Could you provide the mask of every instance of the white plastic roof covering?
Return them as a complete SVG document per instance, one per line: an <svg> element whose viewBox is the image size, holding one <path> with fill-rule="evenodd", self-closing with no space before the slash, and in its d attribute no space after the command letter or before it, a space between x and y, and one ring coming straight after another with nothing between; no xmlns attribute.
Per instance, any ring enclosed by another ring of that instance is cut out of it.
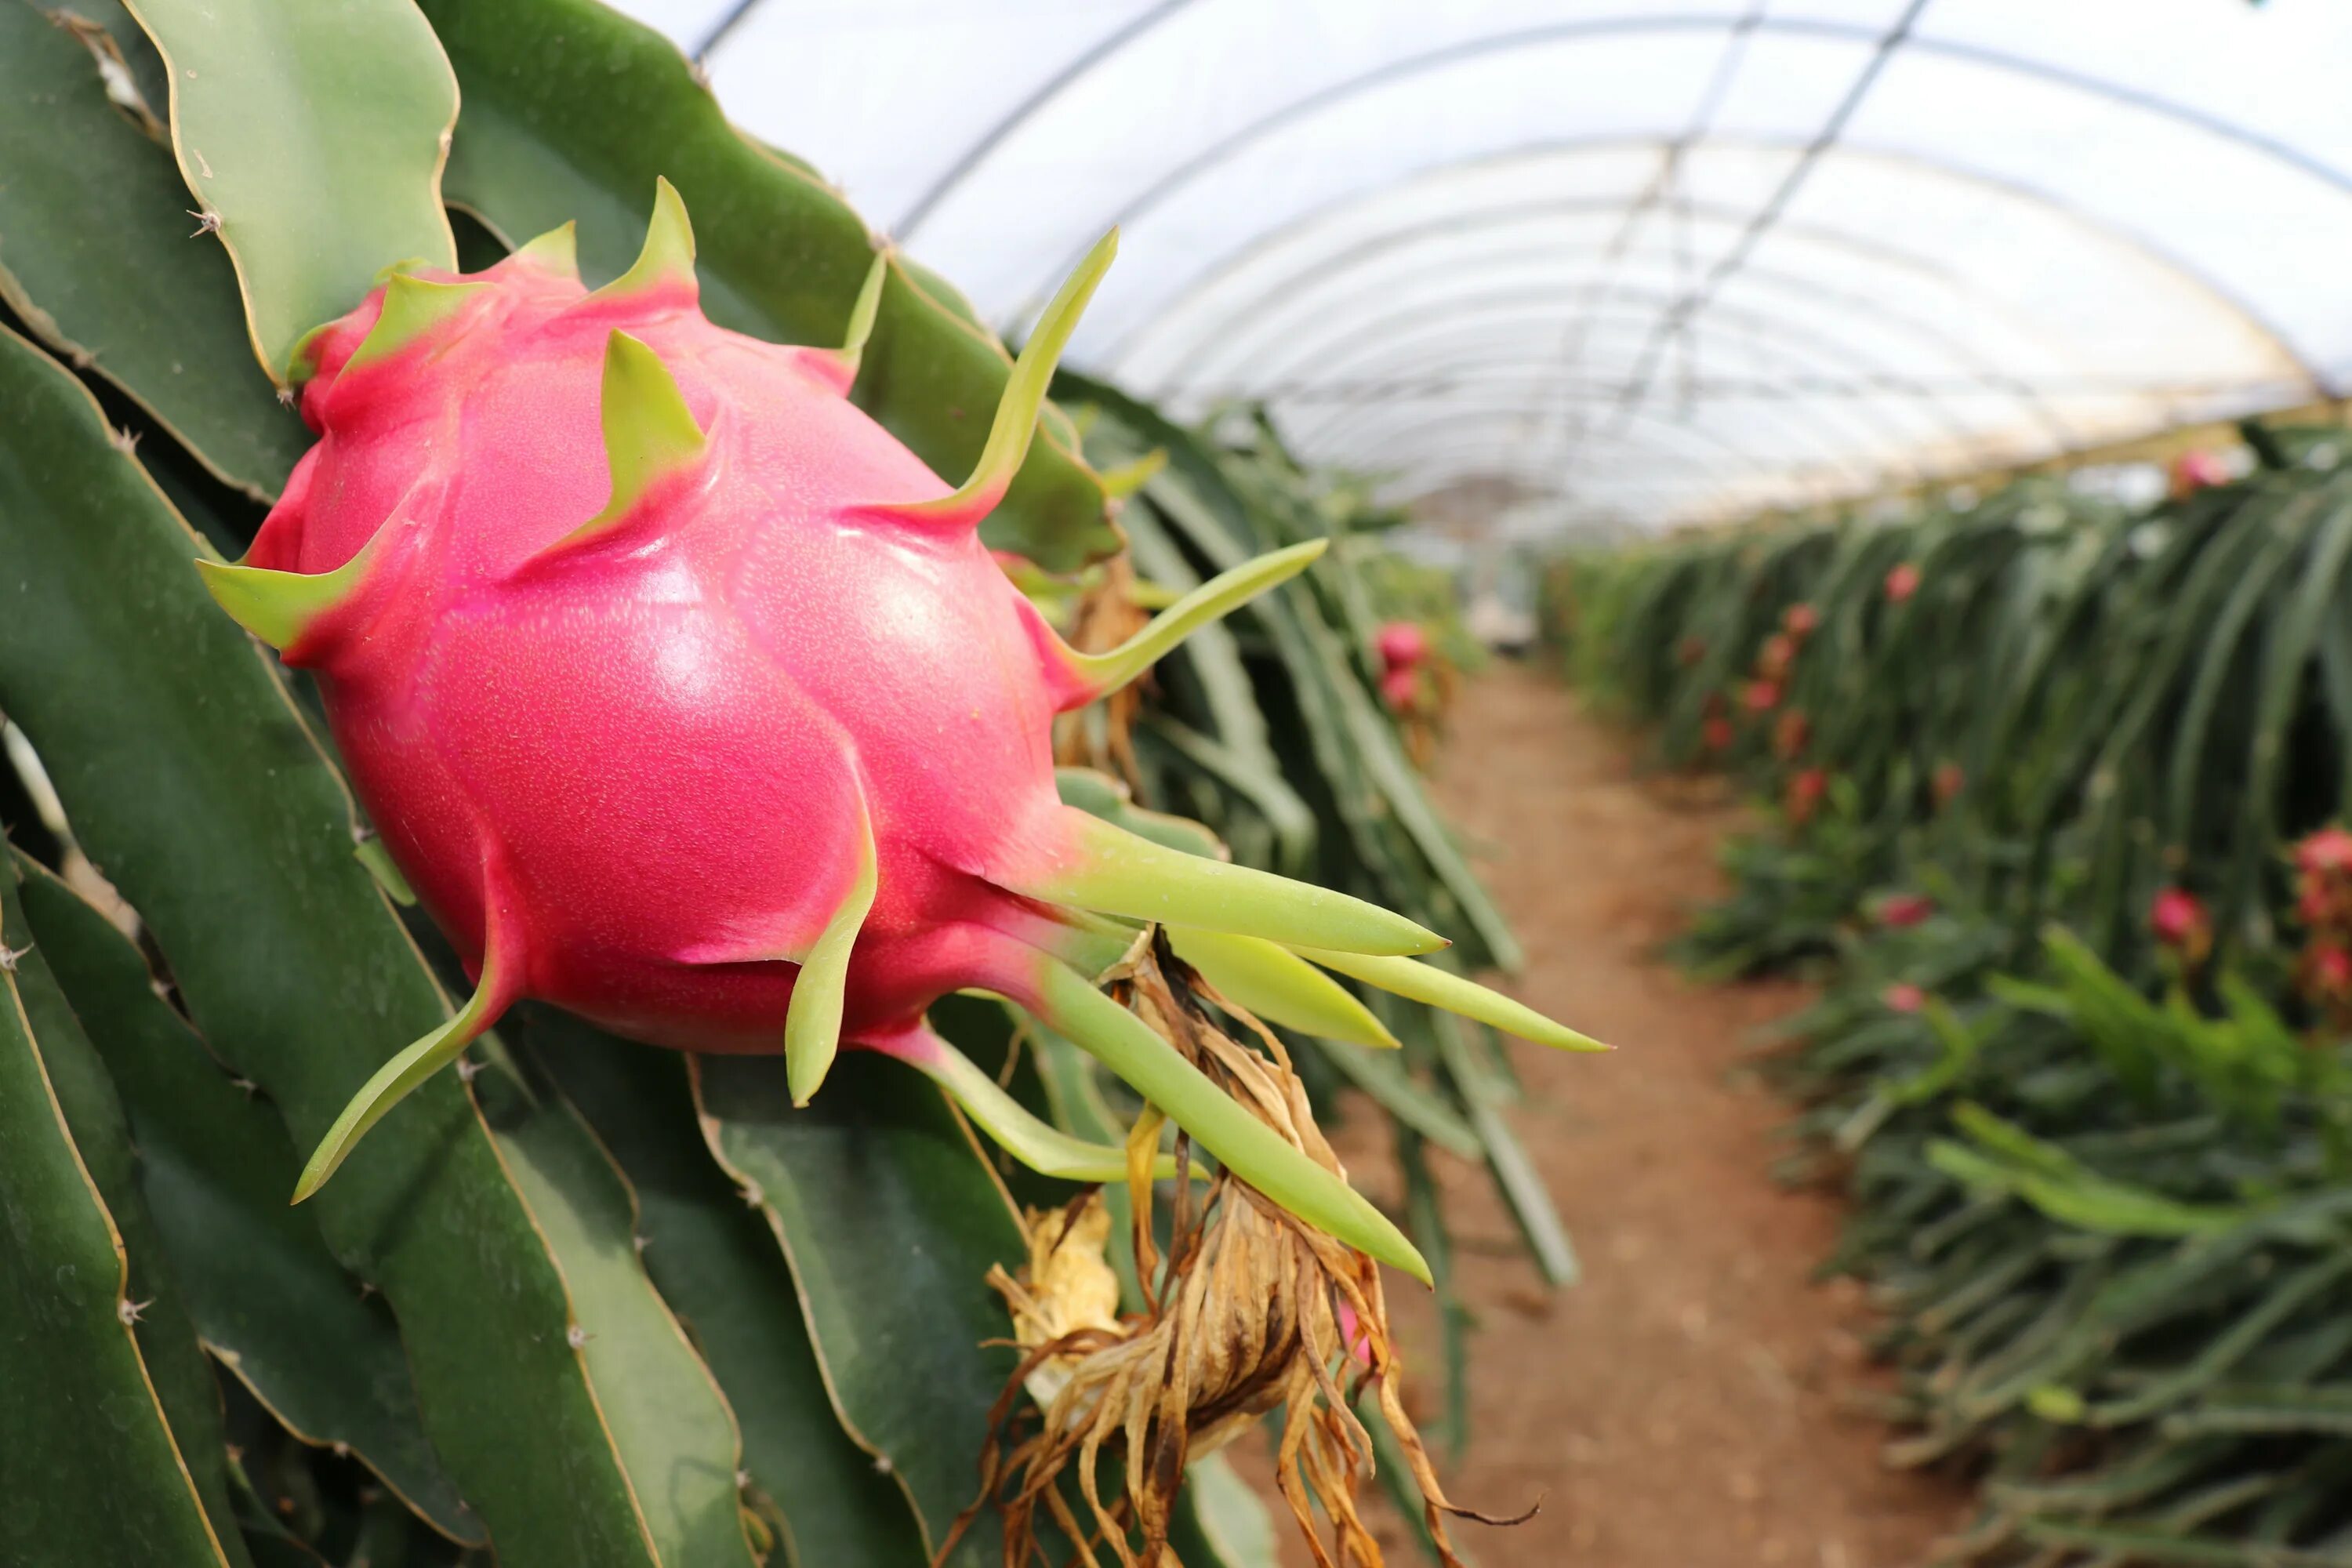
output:
<svg viewBox="0 0 2352 1568"><path fill-rule="evenodd" d="M1664 525L2036 458L2172 425L2337 395L2352 379L2352 6L2340 0L622 0L698 57L739 123L824 168L875 226L958 283L1014 340L1092 239L1118 224L1122 254L1074 343L1071 361L1190 415L1231 396L1263 397L1307 458L1391 473L1402 494L1494 479L1538 494L1555 524Z"/></svg>

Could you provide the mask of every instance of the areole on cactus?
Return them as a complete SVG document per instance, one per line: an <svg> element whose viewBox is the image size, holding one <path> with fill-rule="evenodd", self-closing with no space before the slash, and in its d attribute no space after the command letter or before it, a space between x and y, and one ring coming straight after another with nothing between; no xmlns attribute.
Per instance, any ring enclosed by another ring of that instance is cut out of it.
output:
<svg viewBox="0 0 2352 1568"><path fill-rule="evenodd" d="M1115 249L1107 236L1052 301L1013 374L977 469L952 490L846 398L876 300L878 266L840 348L779 347L715 327L700 313L686 209L664 181L641 258L621 279L589 292L560 229L478 275L394 270L356 310L307 336L296 353L303 416L320 435L242 563L198 563L217 601L293 666L313 669L355 787L407 881L463 955L477 989L462 1009L362 1086L305 1168L297 1200L317 1190L373 1122L525 995L558 1003L630 1037L694 1051L783 1052L796 1101L814 1094L840 1045L881 1050L933 1077L1013 1154L1055 1175L1100 1181L1126 1171L1124 1151L1079 1143L1025 1112L924 1024L931 1002L961 988L1003 995L1092 1051L1239 1177L1348 1244L1426 1278L1418 1252L1378 1210L1244 1110L1095 981L1156 923L1214 987L1274 1020L1315 1028L1350 1016L1326 968L1570 1048L1592 1042L1459 977L1411 961L1444 942L1407 919L1346 896L1166 847L1061 803L1051 760L1050 720L1128 682L1191 631L1309 565L1320 541L1260 558L1201 586L1111 653L1074 653L1016 590L975 533L1025 454L1054 363Z"/></svg>

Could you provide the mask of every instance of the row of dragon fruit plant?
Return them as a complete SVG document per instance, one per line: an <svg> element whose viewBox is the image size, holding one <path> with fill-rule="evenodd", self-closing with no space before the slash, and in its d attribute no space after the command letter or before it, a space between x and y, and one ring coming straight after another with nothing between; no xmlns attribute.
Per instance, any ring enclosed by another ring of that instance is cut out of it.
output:
<svg viewBox="0 0 2352 1568"><path fill-rule="evenodd" d="M1758 796L1761 826L1726 847L1729 890L1679 939L1678 957L1711 978L1791 969L1823 980L1822 997L1780 1029L1769 1058L1801 1110L1788 1176L1838 1184L1855 1205L1833 1267L1858 1274L1887 1313L1879 1347L1901 1375L1886 1403L1896 1463L1951 1465L1980 1479L1981 1506L1958 1555L1983 1563L2352 1563L2352 442L2340 428L2246 428L2252 470L2234 479L2209 454L2179 464L2163 503L2134 510L2040 477L1887 519L1781 523L1562 561L1549 610L1577 681L1594 702L1648 729L1662 763L1726 771Z"/></svg>
<svg viewBox="0 0 2352 1568"><path fill-rule="evenodd" d="M811 170L737 133L669 44L589 0L0 4L0 689L10 862L0 880L0 1335L11 1368L0 1424L0 1559L37 1563L976 1564L1068 1557L1260 1568L1275 1560L1271 1521L1213 1450L1271 1417L1286 1501L1349 1562L1380 1560L1353 1501L1371 1463L1446 1562L1449 1510L1416 1426L1461 1444L1466 1316L1452 1298L1431 1146L1488 1169L1550 1280L1574 1272L1566 1237L1503 1117L1514 1091L1496 1029L1576 1049L1591 1043L1466 978L1518 955L1405 759L1422 655L1386 608L1373 507L1258 438L1200 435L1076 376L1044 394L1111 240L1068 282L1015 363L945 282L885 247ZM1354 1191L1315 1123L1351 1085L1393 1126L1395 1216ZM1407 1406L1375 1258L1440 1290L1444 1349Z"/></svg>

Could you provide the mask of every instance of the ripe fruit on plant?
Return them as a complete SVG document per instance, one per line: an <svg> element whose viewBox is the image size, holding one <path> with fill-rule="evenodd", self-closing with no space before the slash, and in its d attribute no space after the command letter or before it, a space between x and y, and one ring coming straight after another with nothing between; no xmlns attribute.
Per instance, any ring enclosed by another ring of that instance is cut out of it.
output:
<svg viewBox="0 0 2352 1568"><path fill-rule="evenodd" d="M1382 697L1391 710L1401 715L1410 715L1417 705L1420 689L1419 678L1415 669L1409 665L1390 668L1381 679L1380 688Z"/></svg>
<svg viewBox="0 0 2352 1568"><path fill-rule="evenodd" d="M1381 625L1376 635L1376 649L1385 668L1391 671L1417 667L1429 658L1431 647L1427 634L1418 623L1408 621L1392 621Z"/></svg>
<svg viewBox="0 0 2352 1568"><path fill-rule="evenodd" d="M2163 946L2186 951L2193 947L2201 948L2210 939L2210 918L2201 901L2187 890L2176 887L2160 889L2151 903L2149 923L2152 935Z"/></svg>
<svg viewBox="0 0 2352 1568"><path fill-rule="evenodd" d="M1916 563L1905 562L1889 570L1885 581L1885 595L1889 603L1898 605L1906 603L1915 595L1922 580L1921 570Z"/></svg>
<svg viewBox="0 0 2352 1568"><path fill-rule="evenodd" d="M1191 630L1306 567L1320 542L1255 560L1188 594L1121 647L1096 656L1071 651L1011 584L975 533L1023 461L1055 357L1113 253L1107 237L1053 300L1013 374L977 470L952 491L845 397L879 292L878 265L840 350L779 347L715 327L701 314L685 208L665 181L636 265L593 294L579 280L562 229L480 274L394 273L358 309L304 340L302 414L320 434L242 564L201 563L216 598L294 666L316 669L338 743L391 856L463 956L478 987L458 1015L385 1065L320 1143L297 1194L314 1192L376 1119L526 994L558 1003L632 1038L692 1050L784 1052L795 1100L808 1100L843 1043L888 1053L939 1079L1010 1151L1055 1175L1101 1181L1126 1171L1124 1152L1082 1144L1025 1113L923 1022L931 1001L967 987L1007 996L1097 1055L1235 1173L1332 1235L1419 1274L1420 1257L1378 1210L1272 1134L1093 983L1150 922L1219 935L1196 963L1213 981L1244 971L1268 1016L1309 1010L1336 986L1291 949L1381 984L1415 985L1381 969L1443 943L1415 923L1354 899L1160 846L1061 803L1050 755L1050 720L1130 680Z"/></svg>
<svg viewBox="0 0 2352 1568"><path fill-rule="evenodd" d="M1802 770L1790 778L1783 804L1785 815L1792 825L1801 826L1811 818L1827 793L1828 777L1823 769L1814 767Z"/></svg>
<svg viewBox="0 0 2352 1568"><path fill-rule="evenodd" d="M1935 905L1927 896L1916 893L1891 894L1878 901L1875 910L1876 922L1885 929L1908 929L1923 923L1934 913Z"/></svg>

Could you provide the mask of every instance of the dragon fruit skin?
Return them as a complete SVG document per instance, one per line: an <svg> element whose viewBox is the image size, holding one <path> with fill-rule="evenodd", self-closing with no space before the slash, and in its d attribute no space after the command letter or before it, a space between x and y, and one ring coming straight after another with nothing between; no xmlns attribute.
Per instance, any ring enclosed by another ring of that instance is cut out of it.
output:
<svg viewBox="0 0 2352 1568"><path fill-rule="evenodd" d="M249 564L313 575L331 572L383 536L362 585L285 649L288 664L315 667L355 787L427 909L476 961L496 941L501 988L557 1002L630 1036L693 1049L778 1049L797 967L856 878L862 800L872 812L878 887L851 966L842 1027L847 1037L907 1028L942 990L972 983L984 932L1035 926L1038 917L986 875L1049 848L1061 822L1047 730L1056 705L1033 614L969 529L855 520L867 498L936 499L949 488L849 402L832 356L763 344L709 325L688 279L604 301L538 258L516 256L487 274L497 285L435 338L428 368L398 355L346 369L379 313L365 306L320 336L302 411L320 435L247 556ZM660 485L625 524L589 547L546 553L607 497L598 388L607 338L625 330L658 355L711 440L708 464ZM855 618L812 616L810 605L835 605Z"/></svg>
<svg viewBox="0 0 2352 1568"><path fill-rule="evenodd" d="M1426 660L1431 651L1430 638L1423 626L1416 622L1399 620L1385 623L1378 628L1375 639L1376 649L1386 669L1412 668Z"/></svg>
<svg viewBox="0 0 2352 1568"><path fill-rule="evenodd" d="M448 1022L384 1063L320 1142L295 1195L308 1197L390 1108L526 995L559 1004L635 1039L694 1050L782 1052L794 1100L807 1100L842 1043L881 1050L932 1077L1012 1153L1050 1174L1093 1182L1124 1176L1126 1152L1082 1143L1035 1120L924 1023L931 1001L967 987L1005 995L1099 1058L1238 1176L1318 1227L1427 1281L1427 1266L1392 1222L1241 1107L1093 980L1158 922L1211 983L1276 1022L1325 1030L1355 1004L1326 969L1568 1049L1601 1047L1500 994L1406 957L1444 944L1413 922L1356 899L1166 846L1061 803L1049 748L1052 718L1131 680L1192 630L1309 565L1321 541L1252 561L1185 595L1118 649L1083 655L1066 647L980 542L976 530L1021 467L1056 356L1113 251L1107 237L1047 308L1013 374L975 474L953 490L846 399L885 275L877 259L841 350L777 346L714 327L700 313L685 209L663 181L643 256L624 277L591 294L577 279L567 228L475 275L394 272L354 311L305 339L302 413L318 435L243 563L196 564L221 605L294 666L314 670L352 784L401 872L465 959L477 991Z"/></svg>

